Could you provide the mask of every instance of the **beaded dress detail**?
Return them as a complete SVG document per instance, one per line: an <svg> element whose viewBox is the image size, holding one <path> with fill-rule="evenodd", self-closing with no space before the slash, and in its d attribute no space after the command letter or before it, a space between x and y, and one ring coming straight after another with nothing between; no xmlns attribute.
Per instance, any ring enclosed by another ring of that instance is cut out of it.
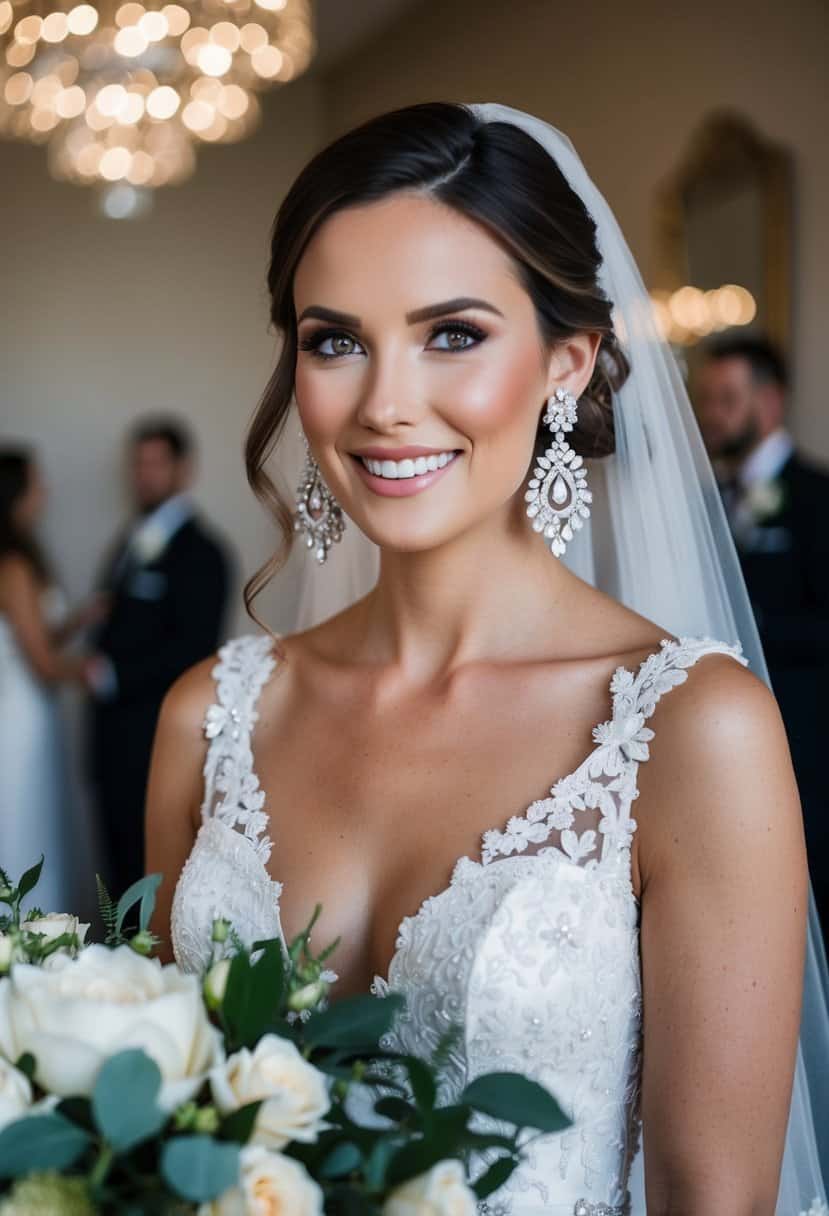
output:
<svg viewBox="0 0 829 1216"><path fill-rule="evenodd" d="M637 1147L641 1033L639 909L631 884L630 845L637 824L631 815L640 764L648 759L653 732L646 724L662 694L687 679L688 669L706 654L725 654L745 664L739 648L702 637L663 642L634 672L620 666L611 678L612 717L593 730L594 747L576 770L556 782L545 797L483 836L480 859L465 857L456 862L449 885L401 923L387 977L374 977L373 993L403 992L408 1004L388 1040L388 1046L429 1056L452 1023L462 1028L445 1066L442 1099L452 1102L471 1078L486 1071L517 1070L549 1087L573 1122L564 1133L536 1138L509 1182L480 1206L481 1216L625 1216L629 1209L628 1178ZM279 913L280 886L264 869L273 847L250 744L259 693L275 667L270 638L247 636L223 646L214 672L218 701L206 712L207 751L202 825L175 892L171 933L177 961L185 970L201 971L209 961L213 916L228 916L244 942L282 935Z"/></svg>

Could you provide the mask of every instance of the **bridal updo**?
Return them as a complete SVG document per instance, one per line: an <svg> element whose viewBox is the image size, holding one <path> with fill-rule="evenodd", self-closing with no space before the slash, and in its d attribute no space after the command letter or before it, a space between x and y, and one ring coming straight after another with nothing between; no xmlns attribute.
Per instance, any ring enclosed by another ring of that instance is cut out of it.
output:
<svg viewBox="0 0 829 1216"><path fill-rule="evenodd" d="M597 458L614 452L612 394L622 386L631 369L612 328L611 304L597 282L601 262L594 221L548 152L522 129L508 122L485 122L460 103L426 103L383 114L344 134L315 156L298 176L278 211L273 228L268 283L271 300L271 319L282 341L279 358L251 424L245 447L247 476L254 491L276 517L284 539L283 552L250 582L245 592L248 604L290 549L293 533L292 513L263 468L282 431L292 403L297 346L297 327L293 299L293 276L307 244L326 219L347 207L370 204L401 190L415 190L431 196L484 226L514 259L522 281L535 306L542 340L549 346L577 332L602 335L593 377L579 401L578 422L568 441L581 456ZM549 438L540 411L537 448L542 453Z"/></svg>

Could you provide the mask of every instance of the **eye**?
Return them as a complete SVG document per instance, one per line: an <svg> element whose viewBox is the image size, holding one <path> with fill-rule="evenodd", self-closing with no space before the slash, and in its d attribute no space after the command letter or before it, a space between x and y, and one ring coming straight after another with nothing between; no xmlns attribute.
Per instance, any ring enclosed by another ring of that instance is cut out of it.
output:
<svg viewBox="0 0 829 1216"><path fill-rule="evenodd" d="M322 359L335 359L356 353L362 350L359 344L353 336L344 331L328 329L329 330L318 330L301 339L298 344L301 350L309 351L313 356Z"/></svg>
<svg viewBox="0 0 829 1216"><path fill-rule="evenodd" d="M453 321L444 322L434 328L430 333L429 348L438 350L452 352L465 350L480 343L487 337L486 333L477 326L467 321ZM436 344L437 338L446 340Z"/></svg>

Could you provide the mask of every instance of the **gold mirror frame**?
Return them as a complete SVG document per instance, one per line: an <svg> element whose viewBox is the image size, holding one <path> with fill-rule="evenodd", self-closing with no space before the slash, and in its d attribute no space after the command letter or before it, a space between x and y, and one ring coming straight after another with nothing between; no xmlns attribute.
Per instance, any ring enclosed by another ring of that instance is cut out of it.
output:
<svg viewBox="0 0 829 1216"><path fill-rule="evenodd" d="M762 201L762 266L764 331L785 350L789 350L791 330L792 284L793 159L787 149L764 138L748 120L734 112L717 112L708 117L692 138L687 153L676 170L656 193L656 244L655 289L671 292L693 281L690 275L686 229L687 200L691 194L702 191L711 195L724 195L738 186L755 185Z"/></svg>

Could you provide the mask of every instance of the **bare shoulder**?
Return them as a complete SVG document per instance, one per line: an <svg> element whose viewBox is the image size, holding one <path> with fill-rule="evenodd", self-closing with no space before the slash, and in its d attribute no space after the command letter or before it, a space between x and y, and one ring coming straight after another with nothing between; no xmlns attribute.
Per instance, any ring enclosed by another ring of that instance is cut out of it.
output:
<svg viewBox="0 0 829 1216"><path fill-rule="evenodd" d="M684 670L685 680L661 699L650 721L658 740L652 749L652 759L658 766L667 762L696 764L704 758L709 766L725 761L731 766L741 766L750 758L787 748L785 733L776 701L768 686L748 669L729 655L715 652L702 656L692 665Z"/></svg>
<svg viewBox="0 0 829 1216"><path fill-rule="evenodd" d="M0 584L11 592L27 591L38 586L38 579L32 563L22 554L14 552L9 552L0 557Z"/></svg>
<svg viewBox="0 0 829 1216"><path fill-rule="evenodd" d="M637 862L643 884L666 866L708 866L713 852L734 860L737 854L752 855L758 849L771 853L798 852L802 845L800 806L785 731L774 696L763 681L726 654L703 655L686 672L686 679L661 699L648 724L655 734L649 745L650 759L640 767L637 807Z"/></svg>
<svg viewBox="0 0 829 1216"><path fill-rule="evenodd" d="M163 702L159 719L159 729L174 735L179 739L190 738L201 743L203 736L203 725L206 711L215 698L215 683L212 673L217 660L214 654L191 667L178 678L168 691Z"/></svg>

